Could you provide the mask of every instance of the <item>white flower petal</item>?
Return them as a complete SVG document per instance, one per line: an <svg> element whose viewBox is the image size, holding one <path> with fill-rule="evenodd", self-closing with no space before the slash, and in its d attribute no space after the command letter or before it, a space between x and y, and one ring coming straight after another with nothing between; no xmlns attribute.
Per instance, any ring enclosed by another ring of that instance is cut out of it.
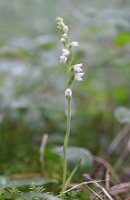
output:
<svg viewBox="0 0 130 200"><path fill-rule="evenodd" d="M82 63L80 64L78 64L74 65L74 70L75 72L79 72L84 71L80 68L82 67Z"/></svg>
<svg viewBox="0 0 130 200"><path fill-rule="evenodd" d="M79 46L78 42L73 41L72 43L71 41L71 46Z"/></svg>
<svg viewBox="0 0 130 200"><path fill-rule="evenodd" d="M67 59L67 57L63 55L61 56L60 57L60 62L66 63Z"/></svg>
<svg viewBox="0 0 130 200"><path fill-rule="evenodd" d="M65 96L72 96L72 92L70 88L67 88L65 92Z"/></svg>
<svg viewBox="0 0 130 200"><path fill-rule="evenodd" d="M62 56L68 56L70 52L66 49L62 49Z"/></svg>
<svg viewBox="0 0 130 200"><path fill-rule="evenodd" d="M80 81L82 81L81 75L82 77L84 75L84 73L76 73L75 76L75 80Z"/></svg>

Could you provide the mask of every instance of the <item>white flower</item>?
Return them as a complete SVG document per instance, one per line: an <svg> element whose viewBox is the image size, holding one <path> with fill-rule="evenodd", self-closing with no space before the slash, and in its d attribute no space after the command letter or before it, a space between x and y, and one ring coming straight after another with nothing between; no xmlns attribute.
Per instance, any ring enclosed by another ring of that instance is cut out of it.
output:
<svg viewBox="0 0 130 200"><path fill-rule="evenodd" d="M63 55L61 56L60 57L60 62L66 63L67 59L67 57Z"/></svg>
<svg viewBox="0 0 130 200"><path fill-rule="evenodd" d="M66 42L67 34L65 33L62 35L61 42L65 43Z"/></svg>
<svg viewBox="0 0 130 200"><path fill-rule="evenodd" d="M62 49L62 55L60 57L60 62L66 63L67 59L67 55L68 56L70 52L66 49Z"/></svg>
<svg viewBox="0 0 130 200"><path fill-rule="evenodd" d="M62 36L62 38L66 39L67 38L67 34L65 32Z"/></svg>
<svg viewBox="0 0 130 200"><path fill-rule="evenodd" d="M84 73L76 73L75 76L75 80L80 81L82 81L81 75L82 77L84 75Z"/></svg>
<svg viewBox="0 0 130 200"><path fill-rule="evenodd" d="M70 96L71 97L72 96L72 92L70 88L67 88L65 92L65 96Z"/></svg>
<svg viewBox="0 0 130 200"><path fill-rule="evenodd" d="M65 41L65 38L61 38L61 40L60 41L64 43L65 43L66 39Z"/></svg>
<svg viewBox="0 0 130 200"><path fill-rule="evenodd" d="M74 65L74 70L75 72L79 72L84 71L80 68L82 67L82 63L80 64L78 64Z"/></svg>
<svg viewBox="0 0 130 200"><path fill-rule="evenodd" d="M62 49L62 56L68 56L70 52L66 49Z"/></svg>
<svg viewBox="0 0 130 200"><path fill-rule="evenodd" d="M73 41L75 42L71 42L71 46L79 46L78 42L77 42Z"/></svg>

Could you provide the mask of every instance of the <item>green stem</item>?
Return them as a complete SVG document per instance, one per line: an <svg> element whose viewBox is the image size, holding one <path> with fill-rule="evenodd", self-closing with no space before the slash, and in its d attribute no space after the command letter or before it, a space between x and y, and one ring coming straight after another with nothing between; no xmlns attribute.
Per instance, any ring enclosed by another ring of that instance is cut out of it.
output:
<svg viewBox="0 0 130 200"><path fill-rule="evenodd" d="M67 123L66 134L64 139L63 154L63 184L62 188L63 188L66 182L67 167L67 148L69 139L70 131L70 127L71 113L71 97L68 97L67 100L67 105L68 103L67 108ZM63 190L62 192L64 192Z"/></svg>
<svg viewBox="0 0 130 200"><path fill-rule="evenodd" d="M71 98L69 95L67 98L67 123L66 132L64 140L63 151L63 181L62 192L64 192L63 189L66 183L67 173L67 149L69 138L70 133L70 129L71 113ZM72 84L72 83L69 84L71 76L71 71L70 69L72 60L72 56L71 47L70 49L66 48L70 51L69 57L67 63L67 67L68 83L68 88L70 88L71 90Z"/></svg>

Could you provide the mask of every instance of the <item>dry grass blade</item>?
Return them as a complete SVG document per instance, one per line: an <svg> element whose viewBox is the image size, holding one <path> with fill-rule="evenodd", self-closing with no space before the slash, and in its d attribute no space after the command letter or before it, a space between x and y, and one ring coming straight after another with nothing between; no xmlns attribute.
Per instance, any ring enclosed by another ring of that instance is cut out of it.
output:
<svg viewBox="0 0 130 200"><path fill-rule="evenodd" d="M95 196L99 197L101 200L104 200L98 195L100 194L98 194L87 185L85 184L86 187L95 194Z"/></svg>
<svg viewBox="0 0 130 200"><path fill-rule="evenodd" d="M73 190L78 188L83 185L92 184L97 183L103 181L101 180L97 181L89 181L83 182L74 186L71 188L67 190L61 194L58 195L52 199L50 200L54 200L58 197L61 197L62 195L67 193ZM113 199L112 198L112 200L113 200Z"/></svg>
<svg viewBox="0 0 130 200"><path fill-rule="evenodd" d="M40 148L40 157L39 158L41 165L42 177L44 174L44 154L47 142L48 136L48 134L44 134L42 138L42 140Z"/></svg>
<svg viewBox="0 0 130 200"><path fill-rule="evenodd" d="M110 195L107 190L100 185L95 181L92 179L91 178L88 174L83 174L83 178L86 180L91 181L93 180L93 183L95 186L96 187L102 191L104 195L105 194L110 200L114 200Z"/></svg>
<svg viewBox="0 0 130 200"><path fill-rule="evenodd" d="M112 187L107 190L111 195L115 195L126 192L130 191L130 182L125 182L127 183L122 183L114 186Z"/></svg>
<svg viewBox="0 0 130 200"><path fill-rule="evenodd" d="M118 133L109 146L107 150L107 154L110 156L116 148L122 139L129 133L130 129L130 124L125 124L125 125L119 133Z"/></svg>
<svg viewBox="0 0 130 200"><path fill-rule="evenodd" d="M95 161L100 163L107 169L108 169L111 174L116 175L116 174L113 168L112 167L105 159L98 156L93 156L93 157Z"/></svg>
<svg viewBox="0 0 130 200"><path fill-rule="evenodd" d="M114 166L115 169L117 170L121 165L123 163L129 152L129 139L125 145L124 149L123 149L121 154L116 163Z"/></svg>
<svg viewBox="0 0 130 200"><path fill-rule="evenodd" d="M110 187L110 176L108 168L105 175L105 181L106 179L105 186L105 187L107 191Z"/></svg>

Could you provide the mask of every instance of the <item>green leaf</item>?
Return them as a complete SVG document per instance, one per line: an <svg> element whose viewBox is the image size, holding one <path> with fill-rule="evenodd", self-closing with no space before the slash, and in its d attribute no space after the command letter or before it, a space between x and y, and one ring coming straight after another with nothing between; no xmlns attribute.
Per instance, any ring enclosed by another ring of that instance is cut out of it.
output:
<svg viewBox="0 0 130 200"><path fill-rule="evenodd" d="M77 164L80 159L82 161L80 162L78 172L77 170L76 175L81 176L82 174L82 173L86 172L87 169L90 169L93 163L93 157L90 151L84 148L78 147L73 147L71 146L67 148L67 156L68 168L69 168L71 172ZM62 149L64 148L61 147L57 147L52 150L63 158L63 153Z"/></svg>
<svg viewBox="0 0 130 200"><path fill-rule="evenodd" d="M15 185L17 186L21 186L19 187L23 186L28 185L33 185L37 186L46 184L51 183L57 183L59 182L55 179L45 178L32 178L30 179L16 180L15 181Z"/></svg>
<svg viewBox="0 0 130 200"><path fill-rule="evenodd" d="M128 32L123 32L119 34L118 34L116 38L115 39L115 43L119 45L125 45L129 43L130 43L130 33Z"/></svg>
<svg viewBox="0 0 130 200"><path fill-rule="evenodd" d="M118 121L121 123L130 123L130 109L123 107L118 107L115 111L115 113L114 113L117 120Z"/></svg>
<svg viewBox="0 0 130 200"><path fill-rule="evenodd" d="M80 159L78 163L79 164L77 164L67 179L65 184L63 188L62 187L62 192L63 192L67 189L68 185L73 177L78 168L81 161Z"/></svg>
<svg viewBox="0 0 130 200"><path fill-rule="evenodd" d="M37 186L44 185L50 183L57 183L59 182L55 179L47 178L40 177L42 178L34 178L24 179L18 180L18 179L16 180L8 179L8 177L4 176L0 176L0 186L3 186L10 187L12 184L14 182L16 186L20 187L33 185Z"/></svg>

